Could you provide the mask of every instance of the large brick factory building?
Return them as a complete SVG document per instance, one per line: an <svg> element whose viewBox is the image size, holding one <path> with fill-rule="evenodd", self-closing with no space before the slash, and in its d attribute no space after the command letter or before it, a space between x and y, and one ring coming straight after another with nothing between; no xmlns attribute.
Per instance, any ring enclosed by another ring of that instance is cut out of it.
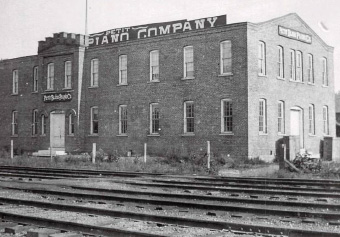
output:
<svg viewBox="0 0 340 237"><path fill-rule="evenodd" d="M321 144L335 136L335 118L333 64L333 47L328 46L296 13L259 23L246 22L227 24L225 16L160 23L115 29L93 34L88 37L67 33L58 33L39 42L38 55L0 61L1 98L0 129L0 147L9 148L12 139L16 151L46 151L51 147L53 151L80 152L91 151L93 143L108 153L133 154L143 154L143 147L146 142L149 155L165 155L170 152L184 155L194 152L205 152L208 140L213 154L226 156L271 159L279 153L282 142L293 150L305 149L319 155Z"/></svg>

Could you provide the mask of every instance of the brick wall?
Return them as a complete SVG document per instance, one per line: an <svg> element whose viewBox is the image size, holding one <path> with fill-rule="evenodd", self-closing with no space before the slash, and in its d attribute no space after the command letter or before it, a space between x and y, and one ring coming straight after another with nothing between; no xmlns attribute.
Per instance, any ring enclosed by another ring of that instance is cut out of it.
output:
<svg viewBox="0 0 340 237"><path fill-rule="evenodd" d="M297 106L303 110L303 126L304 148L313 153L319 153L320 143L324 136L322 128L323 123L322 118L322 109L325 104L329 109L329 136L334 136L335 130L334 91L333 66L333 50L322 42L301 20L296 14L292 14L285 17L257 25L250 25L248 33L248 49L249 55L248 59L249 71L249 102L248 106L249 114L249 155L254 156L263 156L271 154L275 151L275 142L284 136L278 134L277 126L278 103L279 99L285 102L285 134L290 136L290 109ZM290 81L290 49L301 50L303 57L303 83ZM284 37L278 35L278 25L312 35L312 45ZM258 102L261 97L267 99L268 127L268 134L264 135L259 135L258 127L259 107ZM258 46L260 40L266 43L266 61L267 71L266 76L258 76ZM311 85L307 83L307 53L312 54L314 59L314 72L315 84ZM277 79L278 65L278 45L284 47L284 80ZM308 112L309 104L315 104L315 135L309 135L308 126ZM323 87L321 73L322 69L321 58L326 56L328 63L328 69L329 87Z"/></svg>

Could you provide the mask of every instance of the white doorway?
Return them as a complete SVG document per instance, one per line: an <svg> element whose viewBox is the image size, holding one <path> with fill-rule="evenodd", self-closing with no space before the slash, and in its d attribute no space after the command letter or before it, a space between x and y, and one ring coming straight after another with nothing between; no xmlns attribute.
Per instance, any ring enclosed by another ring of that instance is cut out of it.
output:
<svg viewBox="0 0 340 237"><path fill-rule="evenodd" d="M51 148L65 148L65 114L63 113L53 113L52 111L50 118L50 144Z"/></svg>
<svg viewBox="0 0 340 237"><path fill-rule="evenodd" d="M297 107L293 107L290 111L290 134L291 136L295 136L299 141L299 143L300 149L304 148L304 141L303 122L303 111L301 108Z"/></svg>

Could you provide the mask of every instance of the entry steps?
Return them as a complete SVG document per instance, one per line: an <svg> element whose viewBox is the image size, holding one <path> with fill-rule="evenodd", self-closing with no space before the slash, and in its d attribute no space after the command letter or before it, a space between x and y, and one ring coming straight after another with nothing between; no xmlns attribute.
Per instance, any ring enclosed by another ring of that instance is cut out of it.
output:
<svg viewBox="0 0 340 237"><path fill-rule="evenodd" d="M52 150L48 149L49 150L40 150L37 152L33 152L32 156L44 157L48 157L52 155L53 156L64 155L68 154L66 153L64 148L52 148Z"/></svg>

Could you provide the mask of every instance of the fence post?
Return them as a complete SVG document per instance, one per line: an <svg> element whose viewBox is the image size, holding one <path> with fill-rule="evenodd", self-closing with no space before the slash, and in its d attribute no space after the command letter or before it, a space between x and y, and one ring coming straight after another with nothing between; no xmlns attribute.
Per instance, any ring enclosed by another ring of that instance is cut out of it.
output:
<svg viewBox="0 0 340 237"><path fill-rule="evenodd" d="M144 143L144 163L146 163L147 149L147 143Z"/></svg>
<svg viewBox="0 0 340 237"><path fill-rule="evenodd" d="M13 151L14 147L13 149L13 140L11 140L11 147L10 154L10 158L13 159L14 152Z"/></svg>
<svg viewBox="0 0 340 237"><path fill-rule="evenodd" d="M93 143L92 152L92 163L94 164L95 163L96 155L96 143Z"/></svg>
<svg viewBox="0 0 340 237"><path fill-rule="evenodd" d="M208 158L207 163L207 168L210 169L210 158L211 160L210 153L210 141L207 141L207 160Z"/></svg>

